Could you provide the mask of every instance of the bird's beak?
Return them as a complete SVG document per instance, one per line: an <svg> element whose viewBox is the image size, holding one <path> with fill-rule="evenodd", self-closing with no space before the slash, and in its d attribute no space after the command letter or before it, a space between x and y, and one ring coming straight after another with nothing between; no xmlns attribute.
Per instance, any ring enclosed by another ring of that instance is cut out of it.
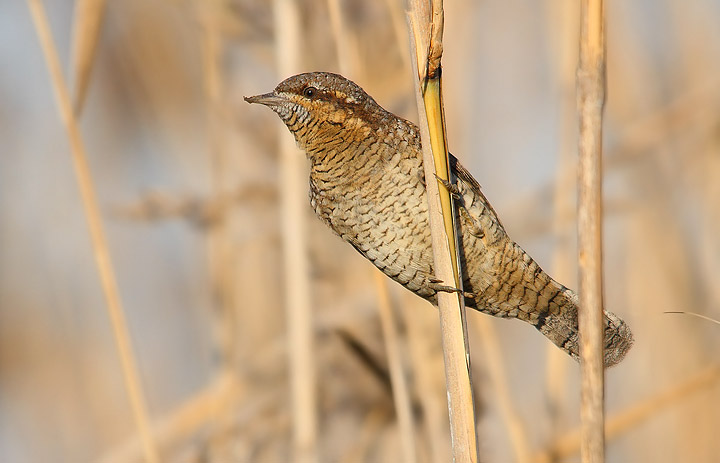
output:
<svg viewBox="0 0 720 463"><path fill-rule="evenodd" d="M244 100L249 103L256 103L261 104L272 107L280 105L285 99L274 92L248 97L244 97Z"/></svg>

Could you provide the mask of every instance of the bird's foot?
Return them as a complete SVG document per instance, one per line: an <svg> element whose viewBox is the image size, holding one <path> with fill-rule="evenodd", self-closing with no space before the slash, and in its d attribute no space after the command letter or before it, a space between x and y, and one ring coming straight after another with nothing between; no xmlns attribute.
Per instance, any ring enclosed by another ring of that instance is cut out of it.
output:
<svg viewBox="0 0 720 463"><path fill-rule="evenodd" d="M461 199L461 193L459 188L457 185L450 182L449 181L439 177L436 173L435 176L439 183L440 182L453 197L455 199Z"/></svg>
<svg viewBox="0 0 720 463"><path fill-rule="evenodd" d="M466 298L475 299L475 293L467 292L453 286L443 284L442 280L436 279L430 279L428 285L428 287L438 292L458 293L463 295Z"/></svg>

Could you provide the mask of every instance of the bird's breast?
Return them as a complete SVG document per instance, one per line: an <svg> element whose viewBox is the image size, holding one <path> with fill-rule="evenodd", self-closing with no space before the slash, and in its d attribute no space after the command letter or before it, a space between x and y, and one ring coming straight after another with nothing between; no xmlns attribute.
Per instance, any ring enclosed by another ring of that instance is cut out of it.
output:
<svg viewBox="0 0 720 463"><path fill-rule="evenodd" d="M340 168L333 169L317 164L311 168L310 187L310 202L316 213L335 233L348 242L386 274L410 289L417 292L426 286L428 279L432 277L432 250L428 224L427 203L421 172L422 166L418 153L411 150L403 152L391 149L387 143L379 142L376 149L356 154ZM423 293L424 298L431 295Z"/></svg>

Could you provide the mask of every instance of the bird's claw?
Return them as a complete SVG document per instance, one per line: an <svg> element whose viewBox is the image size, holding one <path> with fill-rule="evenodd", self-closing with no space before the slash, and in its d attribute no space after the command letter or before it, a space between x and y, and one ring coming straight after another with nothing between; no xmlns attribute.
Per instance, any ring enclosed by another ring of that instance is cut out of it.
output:
<svg viewBox="0 0 720 463"><path fill-rule="evenodd" d="M432 289L438 292L458 293L463 295L466 298L475 299L475 293L467 292L453 286L442 284L442 280L439 280L434 278L429 280L428 286Z"/></svg>
<svg viewBox="0 0 720 463"><path fill-rule="evenodd" d="M442 178L435 174L437 181L440 182L453 197L455 199L460 199L461 195L460 190L458 186Z"/></svg>

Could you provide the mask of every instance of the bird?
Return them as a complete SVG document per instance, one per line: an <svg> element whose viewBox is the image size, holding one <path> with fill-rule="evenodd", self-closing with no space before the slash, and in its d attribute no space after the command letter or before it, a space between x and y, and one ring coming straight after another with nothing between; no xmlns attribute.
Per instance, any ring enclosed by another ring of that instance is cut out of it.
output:
<svg viewBox="0 0 720 463"><path fill-rule="evenodd" d="M416 125L384 109L357 84L338 74L326 72L310 72L292 76L280 82L272 92L244 98L248 103L265 105L274 111L285 124L310 162L309 189L310 204L317 216L337 234L386 275L414 293L436 305L438 292L458 290L436 279L434 268L420 133ZM474 177L454 156L448 155L451 179L444 184L451 189L455 203L459 258L462 270L462 288L465 306L496 317L519 319L533 326L548 339L573 358L579 361L578 297L576 293L554 280L510 237ZM634 342L631 330L623 320L611 312L604 311L604 366L609 367L621 361Z"/></svg>

